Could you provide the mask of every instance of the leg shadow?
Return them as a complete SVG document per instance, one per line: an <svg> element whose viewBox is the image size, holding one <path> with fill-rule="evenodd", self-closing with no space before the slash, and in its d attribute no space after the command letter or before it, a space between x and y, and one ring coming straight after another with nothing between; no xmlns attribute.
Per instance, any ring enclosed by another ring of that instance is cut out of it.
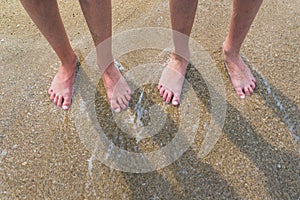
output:
<svg viewBox="0 0 300 200"><path fill-rule="evenodd" d="M255 130L255 129L240 112L227 102L227 111L225 123L223 129L227 136L258 168L263 171L267 179L266 183L269 194L272 199L286 198L291 199L297 199L300 195L300 187L299 176L300 172L299 163L299 156L288 152L284 150L276 150L275 147L270 144L261 137ZM258 83L260 86L259 93L261 97L272 110L274 110L284 123L295 132L299 125L298 121L300 112L295 103L294 103L282 94L273 86L267 84L267 88L263 89L262 88L265 79L255 72L254 75L257 79ZM207 101L207 96L209 92L202 86L193 85L194 88L199 98L209 109L210 105ZM193 74L187 74L187 78L190 83L205 83L204 79L197 70L193 70ZM282 104L288 104L291 109L291 111L282 112L281 106L278 103L273 94L275 95ZM286 116L294 115L295 121L297 123L287 122ZM289 127L292 124L293 129ZM268 91L275 91L273 93Z"/></svg>

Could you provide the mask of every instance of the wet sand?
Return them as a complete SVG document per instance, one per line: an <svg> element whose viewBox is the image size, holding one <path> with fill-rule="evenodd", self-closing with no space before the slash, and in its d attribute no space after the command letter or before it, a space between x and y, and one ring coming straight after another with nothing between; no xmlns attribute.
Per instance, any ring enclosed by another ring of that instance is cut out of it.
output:
<svg viewBox="0 0 300 200"><path fill-rule="evenodd" d="M191 65L186 78L191 84L199 100L198 105L201 116L194 144L177 160L167 167L151 172L139 174L119 171L108 167L95 158L81 139L80 132L75 122L80 116L75 116L77 107L73 106L70 111L65 112L55 107L48 98L47 89L59 65L58 59L46 41L29 18L18 1L3 1L1 3L0 44L0 69L1 73L0 84L0 199L299 199L300 195L299 165L300 153L299 139L300 131L300 55L300 5L297 0L264 2L243 46L242 52L257 80L258 87L252 96L243 100L239 100L232 88L221 59L221 46L226 35L231 9L231 1L199 1L195 22L191 36L208 52L221 74L226 92L226 116L221 136L211 152L205 157L199 156L200 147L204 139L203 132L210 119L210 106L209 93L202 76ZM162 104L152 84L142 88L149 94L145 98L162 107L164 112L168 113L169 125L153 139L144 139L137 144L135 139L118 129L113 122L113 116L106 101L100 80L95 97L95 107L99 124L104 127L107 136L119 147L132 152L152 151L165 145L173 139L178 123L178 109ZM129 1L113 1L113 34L134 28L149 27L159 27L170 28L168 1ZM82 57L86 57L93 48L91 37L77 1L59 1L62 16L73 47L81 52ZM163 64L165 57L154 57L162 52L149 50L142 52L133 52L118 58L127 71L142 63L146 63L156 58ZM132 105L133 110L141 91L136 91ZM82 69L88 69L83 63ZM146 101L143 106L149 106ZM145 119L145 124L150 122Z"/></svg>

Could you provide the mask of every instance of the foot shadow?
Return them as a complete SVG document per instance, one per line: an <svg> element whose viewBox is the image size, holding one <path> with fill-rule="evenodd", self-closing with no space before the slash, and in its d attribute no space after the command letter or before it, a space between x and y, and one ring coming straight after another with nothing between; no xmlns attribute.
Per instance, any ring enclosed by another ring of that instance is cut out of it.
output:
<svg viewBox="0 0 300 200"><path fill-rule="evenodd" d="M228 184L225 179L209 165L202 162L197 157L197 153L190 149L181 156L181 158L171 165L163 169L149 173L142 174L122 173L132 192L132 199L196 199L204 199L210 197L218 199L230 198L241 199L235 192L233 187ZM277 150L260 136L255 129L240 112L227 102L227 115L223 130L226 135L265 175L267 180L266 184L266 188L269 194L272 199L285 198L296 199L300 196L299 185L299 156L290 153L284 150ZM208 111L212 110L209 98L209 92L204 79L201 75L193 66L189 66L186 78L191 84L199 99L206 106ZM272 93L268 93L269 89L260 87L258 92L262 98L270 108L274 110L284 122L284 115L272 99ZM277 90L273 86L269 86L272 91L276 92L276 96L293 107L296 108L294 114L299 117L295 112L299 111L296 105ZM130 149L136 142L128 139L124 144L119 143L119 147ZM167 144L173 136L169 130L163 131L169 133L167 139L156 140L155 143L162 141ZM118 143L118 137L114 140L114 136L119 136L120 130L114 129L111 136L112 141ZM258 84L262 84L264 80L259 74L254 72ZM83 71L80 75L82 79L88 80L88 76ZM169 125L177 127L175 122L168 120ZM83 100L90 97L82 95ZM111 119L110 115L105 119ZM237 131L234 127L240 127ZM133 147L131 151L137 151Z"/></svg>
<svg viewBox="0 0 300 200"><path fill-rule="evenodd" d="M266 141L256 132L254 127L250 124L244 116L227 101L227 110L225 124L224 123L223 131L226 135L252 162L254 164L264 173L267 179L266 186L270 196L273 199L283 198L296 199L300 197L300 187L299 176L300 172L299 165L299 155L293 154L283 149L278 150ZM281 120L290 130L296 137L299 137L299 115L300 111L295 103L278 91L274 86L267 84L267 81L251 67L252 72L257 80L258 89L256 91L265 102L278 116ZM196 92L200 101L202 101L209 109L210 105L207 101L207 96L209 92L205 86L196 86L193 84L194 89ZM206 82L197 70L193 70L194 75L187 73L187 79L192 83L200 82L201 84ZM192 65L191 68L195 68Z"/></svg>
<svg viewBox="0 0 300 200"><path fill-rule="evenodd" d="M132 192L131 199L205 199L209 198L220 199L228 198L235 199L239 199L238 195L235 193L234 188L227 183L218 172L213 169L210 165L199 161L195 152L190 147L176 162L163 169L147 173L138 174L122 172L122 173L129 187ZM107 138L120 148L134 152L143 152L148 151L141 147L145 144L151 142L147 138L143 144L143 140L137 145L135 139L126 137L126 133L116 126L108 102L104 99L107 97L97 90L95 95L96 103L96 108L99 122L105 131ZM162 143L162 147L171 141L178 128L175 122L168 116L164 127L158 134L151 138L152 143L158 145L156 148L161 148ZM87 74L82 70L80 73L80 79L85 81L85 85L90 85L94 83L89 82ZM83 101L89 101L90 97L87 95L90 93L80 92ZM90 88L85 88L86 92ZM150 148L152 152L155 148ZM148 164L152 164L150 160Z"/></svg>

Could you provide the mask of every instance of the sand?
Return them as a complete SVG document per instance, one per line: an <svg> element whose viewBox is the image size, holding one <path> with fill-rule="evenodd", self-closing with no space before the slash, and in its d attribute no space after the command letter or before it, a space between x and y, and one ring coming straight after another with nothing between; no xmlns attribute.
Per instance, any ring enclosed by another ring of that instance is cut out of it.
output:
<svg viewBox="0 0 300 200"><path fill-rule="evenodd" d="M299 165L300 153L299 141L300 127L300 55L300 5L297 0L283 1L276 1L265 0L244 43L242 52L257 80L258 87L251 97L241 100L235 95L223 65L220 48L227 33L232 1L199 1L196 18L191 37L202 47L215 65L224 84L220 86L226 91L224 101L226 108L223 122L218 121L221 131L211 151L205 156L201 156L201 148L212 119L212 107L211 92L203 79L205 72L199 72L194 65L190 67L186 77L192 88L197 101L187 98L188 111L196 110L199 115L194 141L179 158L162 168L143 173L124 172L102 163L103 156L92 150L93 139L84 135L89 133L91 127L84 123L77 124L94 115L77 115L86 111L79 106L85 102L84 93L77 92L73 107L66 112L54 106L48 98L47 90L60 62L47 42L30 19L18 1L14 0L1 0L0 45L0 98L1 102L0 115L0 199L177 199L300 199ZM154 122L161 127L159 132L154 136L140 140L118 127L114 119L114 115L109 108L100 82L93 94L95 115L107 138L120 148L134 153L151 152L165 146L174 138L179 126L183 108L173 108L161 102L153 84L146 85L135 91L131 111L139 104L149 111L142 117L144 126ZM168 1L113 1L113 30L114 36L135 28L155 27L170 28ZM59 1L61 13L72 45L85 59L93 49L93 44L77 0ZM168 56L162 49L146 49L133 51L119 57L119 61L125 68L123 74L144 63L151 63L154 59L160 63L164 63ZM84 74L88 75L89 67L84 61L81 67L81 84L86 83ZM161 124L153 119L149 113L158 113L166 122ZM144 90L143 104L137 102ZM150 105L158 105L150 112ZM152 163L160 163L156 159Z"/></svg>

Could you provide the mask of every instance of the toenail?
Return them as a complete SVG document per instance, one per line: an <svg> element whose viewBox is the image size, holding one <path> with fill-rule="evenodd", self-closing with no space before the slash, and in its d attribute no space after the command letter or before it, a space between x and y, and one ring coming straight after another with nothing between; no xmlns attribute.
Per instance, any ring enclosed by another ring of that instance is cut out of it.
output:
<svg viewBox="0 0 300 200"><path fill-rule="evenodd" d="M118 108L114 110L117 114L118 113L122 110L119 108Z"/></svg>
<svg viewBox="0 0 300 200"><path fill-rule="evenodd" d="M64 106L66 105L62 106L62 109L65 110L69 109L69 106Z"/></svg>

